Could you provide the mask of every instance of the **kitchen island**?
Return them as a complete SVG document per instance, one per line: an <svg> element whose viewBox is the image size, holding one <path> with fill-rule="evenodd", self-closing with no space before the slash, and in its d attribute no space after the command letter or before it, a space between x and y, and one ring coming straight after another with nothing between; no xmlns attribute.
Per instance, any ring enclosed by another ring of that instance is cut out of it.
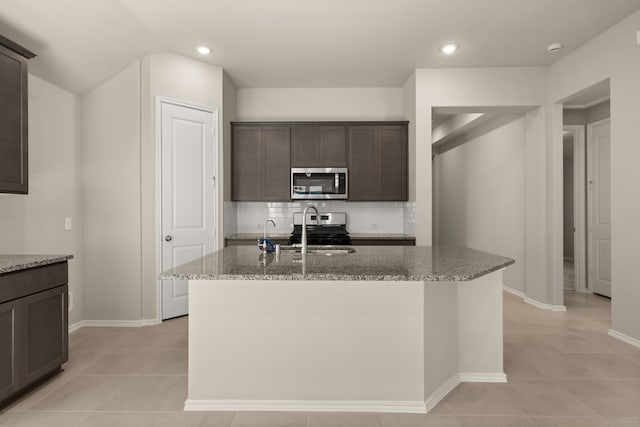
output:
<svg viewBox="0 0 640 427"><path fill-rule="evenodd" d="M355 253L327 256L320 253L303 255L292 251L264 255L254 247L235 246L223 249L165 273L163 278L189 279L189 385L185 410L285 410L320 411L427 412L461 381L506 382L502 359L502 269L513 263L512 259L464 248L440 247L357 247Z"/></svg>

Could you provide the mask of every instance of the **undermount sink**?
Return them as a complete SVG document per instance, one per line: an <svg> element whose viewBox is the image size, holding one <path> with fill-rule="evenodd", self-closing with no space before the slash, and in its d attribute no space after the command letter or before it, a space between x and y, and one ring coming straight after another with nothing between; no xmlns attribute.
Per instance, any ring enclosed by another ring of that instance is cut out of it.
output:
<svg viewBox="0 0 640 427"><path fill-rule="evenodd" d="M338 255L345 255L356 252L355 248L349 247L334 247L332 248L321 248L323 249L309 248L308 250L308 254L316 254L329 256Z"/></svg>
<svg viewBox="0 0 640 427"><path fill-rule="evenodd" d="M326 245L309 245L307 254L312 255L323 255L328 256L341 255L345 255L356 252L356 249L350 246ZM301 248L296 246L282 246L281 249L284 250L293 250L299 253L301 250Z"/></svg>

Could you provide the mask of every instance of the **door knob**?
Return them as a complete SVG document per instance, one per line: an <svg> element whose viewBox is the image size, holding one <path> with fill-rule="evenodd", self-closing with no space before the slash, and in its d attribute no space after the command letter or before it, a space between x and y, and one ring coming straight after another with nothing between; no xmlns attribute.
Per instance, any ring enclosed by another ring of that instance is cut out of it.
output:
<svg viewBox="0 0 640 427"><path fill-rule="evenodd" d="M171 235L167 235L166 237L165 235L165 241L170 242L172 240L172 236Z"/></svg>

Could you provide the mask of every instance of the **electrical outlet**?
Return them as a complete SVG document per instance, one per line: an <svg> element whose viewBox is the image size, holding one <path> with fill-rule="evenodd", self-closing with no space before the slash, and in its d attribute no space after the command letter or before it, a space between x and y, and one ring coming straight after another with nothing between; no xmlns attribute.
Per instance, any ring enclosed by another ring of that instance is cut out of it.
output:
<svg viewBox="0 0 640 427"><path fill-rule="evenodd" d="M71 312L73 309L73 294L72 292L68 292L68 312Z"/></svg>
<svg viewBox="0 0 640 427"><path fill-rule="evenodd" d="M636 36L636 42L637 46L640 46L640 30L638 30Z"/></svg>
<svg viewBox="0 0 640 427"><path fill-rule="evenodd" d="M64 229L65 231L69 231L72 230L72 218L70 217L66 217L64 221Z"/></svg>

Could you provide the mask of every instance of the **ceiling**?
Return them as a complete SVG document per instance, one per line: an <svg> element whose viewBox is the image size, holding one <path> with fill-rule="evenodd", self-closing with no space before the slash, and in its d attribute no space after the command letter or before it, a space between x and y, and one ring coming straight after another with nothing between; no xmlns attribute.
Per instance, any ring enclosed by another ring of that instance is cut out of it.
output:
<svg viewBox="0 0 640 427"><path fill-rule="evenodd" d="M541 66L550 64L640 8L640 0L325 0L90 0L0 0L0 32L38 54L29 67L34 74L76 94L84 93L139 58L154 52L169 51L196 58L223 67L239 87L401 87L414 68L442 67ZM439 46L451 40L462 46L455 55L445 56L438 51ZM211 55L202 58L194 52L194 45L205 44L214 49ZM566 49L554 54L546 53L546 46L556 42L564 43Z"/></svg>

